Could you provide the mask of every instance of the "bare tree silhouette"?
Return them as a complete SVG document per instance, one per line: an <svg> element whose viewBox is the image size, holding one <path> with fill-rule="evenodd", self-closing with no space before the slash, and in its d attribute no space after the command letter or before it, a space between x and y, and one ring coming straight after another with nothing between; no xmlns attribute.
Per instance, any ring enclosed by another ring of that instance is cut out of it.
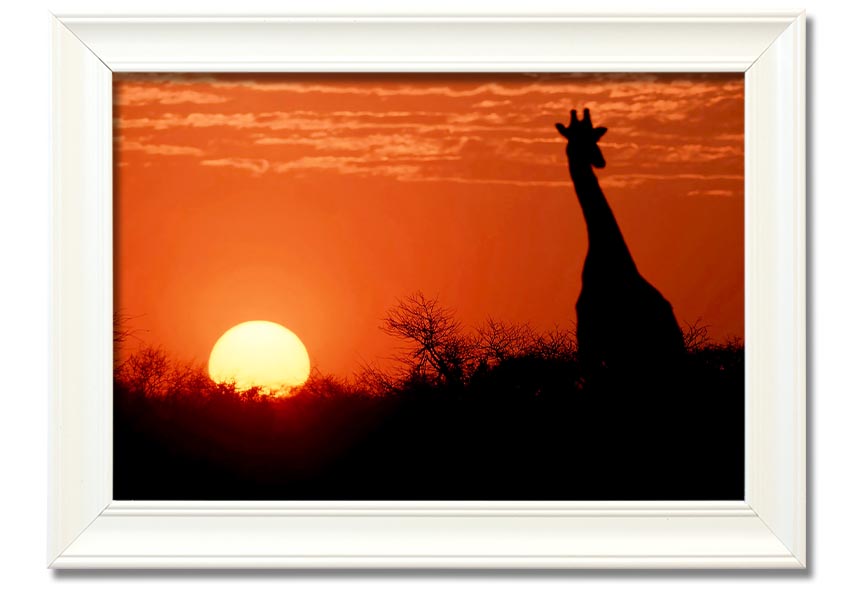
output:
<svg viewBox="0 0 850 600"><path fill-rule="evenodd" d="M555 327L554 328L541 334L535 336L532 353L544 359L571 359L575 358L576 350L575 333Z"/></svg>
<svg viewBox="0 0 850 600"><path fill-rule="evenodd" d="M685 327L682 328L683 338L685 349L690 352L698 351L705 348L712 343L708 332L709 328L703 323L701 318L697 318L693 323L689 322L685 322Z"/></svg>
<svg viewBox="0 0 850 600"><path fill-rule="evenodd" d="M130 315L120 312L113 312L113 344L116 348L121 346L129 339L134 338L138 339L137 334L144 330L136 328L130 327L130 322L138 316Z"/></svg>
<svg viewBox="0 0 850 600"><path fill-rule="evenodd" d="M537 339L535 333L527 323L519 324L510 323L488 317L486 321L476 329L477 337L477 345L480 356L479 361L489 364L495 364L511 358L515 358L529 351L529 349L535 346Z"/></svg>
<svg viewBox="0 0 850 600"><path fill-rule="evenodd" d="M166 390L171 375L171 362L162 348L145 346L134 353L121 365L118 376L127 386L130 391L151 398L161 396Z"/></svg>
<svg viewBox="0 0 850 600"><path fill-rule="evenodd" d="M407 343L406 353L396 359L407 367L412 376L448 385L462 384L474 359L475 343L464 335L462 325L455 317L454 312L442 306L436 298L428 298L420 290L399 301L397 305L389 310L380 328L390 335Z"/></svg>
<svg viewBox="0 0 850 600"><path fill-rule="evenodd" d="M209 377L205 369L194 363L176 361L167 355L163 348L143 345L115 369L115 378L123 383L131 393L153 399L172 398L183 395L203 395L217 386L227 384L216 384Z"/></svg>

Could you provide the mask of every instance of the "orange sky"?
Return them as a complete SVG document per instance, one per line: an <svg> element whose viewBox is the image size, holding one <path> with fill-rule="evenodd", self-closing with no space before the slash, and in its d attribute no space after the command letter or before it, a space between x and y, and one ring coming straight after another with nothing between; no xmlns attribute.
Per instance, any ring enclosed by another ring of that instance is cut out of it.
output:
<svg viewBox="0 0 850 600"><path fill-rule="evenodd" d="M610 128L600 144L609 166L597 173L641 273L671 301L680 324L701 318L717 341L744 331L743 75L552 75L161 75L115 74L115 308L130 316L139 341L161 346L171 355L205 364L213 344L224 331L243 320L270 320L283 324L303 339L314 365L323 372L349 376L361 364L390 356L397 343L377 328L396 299L419 290L457 309L457 316L471 327L490 317L546 328L572 328L587 240L581 212L569 181L563 142L552 123L568 119L569 109L590 107L596 125Z"/></svg>

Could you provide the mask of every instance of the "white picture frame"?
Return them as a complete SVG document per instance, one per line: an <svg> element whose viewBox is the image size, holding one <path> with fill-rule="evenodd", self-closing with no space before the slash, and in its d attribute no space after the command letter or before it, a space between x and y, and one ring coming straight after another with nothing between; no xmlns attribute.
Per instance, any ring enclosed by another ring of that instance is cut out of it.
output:
<svg viewBox="0 0 850 600"><path fill-rule="evenodd" d="M806 566L805 14L796 12L729 15L700 14L434 18L77 17L51 15L52 61L51 167L52 199L49 502L47 564L53 568L740 568L801 569ZM721 71L745 73L746 133L745 217L746 460L745 500L728 502L121 502L112 500L112 72L120 71L445 71Z"/></svg>

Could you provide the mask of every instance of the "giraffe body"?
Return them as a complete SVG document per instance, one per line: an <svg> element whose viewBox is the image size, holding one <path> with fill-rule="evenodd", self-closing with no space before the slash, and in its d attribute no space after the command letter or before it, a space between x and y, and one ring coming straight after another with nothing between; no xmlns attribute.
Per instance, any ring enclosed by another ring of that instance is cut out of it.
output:
<svg viewBox="0 0 850 600"><path fill-rule="evenodd" d="M578 119L572 110L570 127L557 124L558 131L568 139L567 152L570 173L587 227L588 249L582 273L582 289L576 305L578 354L581 362L591 370L603 369L621 373L641 373L649 375L657 368L667 367L684 353L682 333L668 300L640 274L593 169L606 166L597 142L607 130L592 127L589 112L586 108L583 121Z"/></svg>

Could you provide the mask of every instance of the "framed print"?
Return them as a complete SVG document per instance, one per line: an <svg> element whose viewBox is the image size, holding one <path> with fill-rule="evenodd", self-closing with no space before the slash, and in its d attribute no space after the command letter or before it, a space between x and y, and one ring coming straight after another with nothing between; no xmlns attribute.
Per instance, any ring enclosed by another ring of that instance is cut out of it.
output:
<svg viewBox="0 0 850 600"><path fill-rule="evenodd" d="M805 568L805 16L790 14L419 18L53 17L53 222L49 565L54 568Z"/></svg>

